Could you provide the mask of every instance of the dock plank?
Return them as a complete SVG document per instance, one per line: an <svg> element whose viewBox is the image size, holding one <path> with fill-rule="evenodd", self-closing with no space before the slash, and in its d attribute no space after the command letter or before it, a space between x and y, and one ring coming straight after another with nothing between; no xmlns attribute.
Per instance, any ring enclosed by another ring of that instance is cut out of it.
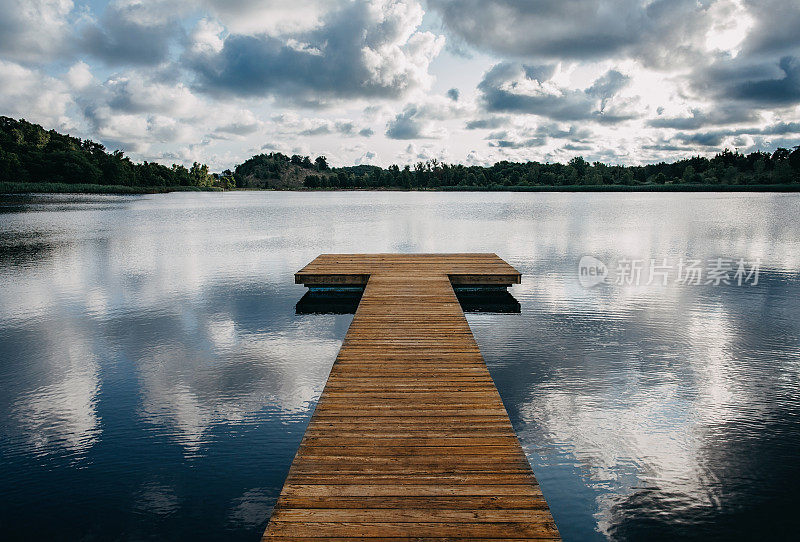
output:
<svg viewBox="0 0 800 542"><path fill-rule="evenodd" d="M512 285L520 282L520 273L494 254L358 255L321 255L295 275L295 282L311 287L364 286L364 293L288 475L263 538L270 541L307 540L558 540L558 531L453 290L453 285Z"/></svg>

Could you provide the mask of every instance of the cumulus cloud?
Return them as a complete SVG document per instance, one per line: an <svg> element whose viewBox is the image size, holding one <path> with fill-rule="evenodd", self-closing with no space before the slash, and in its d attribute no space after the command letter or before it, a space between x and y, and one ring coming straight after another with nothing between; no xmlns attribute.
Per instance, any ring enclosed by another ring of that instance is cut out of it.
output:
<svg viewBox="0 0 800 542"><path fill-rule="evenodd" d="M406 105L403 110L387 123L386 136L391 139L407 140L412 139L439 139L446 136L447 132L443 127L436 125L435 121L445 121L462 117L468 112L467 106L459 103L455 100L433 97L419 104L414 103Z"/></svg>
<svg viewBox="0 0 800 542"><path fill-rule="evenodd" d="M476 150L470 150L464 162L468 165L473 166L487 166L491 164L491 161Z"/></svg>
<svg viewBox="0 0 800 542"><path fill-rule="evenodd" d="M586 142L593 134L586 128L579 128L574 125L563 126L558 123L547 122L539 124L532 127L521 125L515 125L508 129L490 133L486 138L489 142L489 146L504 149L518 149L543 147L547 145L554 139L562 139L574 142Z"/></svg>
<svg viewBox="0 0 800 542"><path fill-rule="evenodd" d="M418 145L414 143L409 143L405 148L403 152L399 153L397 156L401 163L407 163L432 160L447 161L448 150L444 148L438 148L428 144Z"/></svg>
<svg viewBox="0 0 800 542"><path fill-rule="evenodd" d="M753 18L753 24L744 43L744 53L748 55L781 55L790 50L796 50L800 45L800 34L798 30L800 26L800 6L795 2L786 2L782 0L743 0L744 7Z"/></svg>
<svg viewBox="0 0 800 542"><path fill-rule="evenodd" d="M78 62L71 67L66 74L66 78L71 88L78 91L82 90L91 85L94 79L90 66L84 62Z"/></svg>
<svg viewBox="0 0 800 542"><path fill-rule="evenodd" d="M506 125L510 122L510 118L503 116L492 116L483 118L475 119L468 121L465 126L467 130L490 129L496 129Z"/></svg>
<svg viewBox="0 0 800 542"><path fill-rule="evenodd" d="M214 131L217 134L225 134L237 136L245 136L256 132L260 128L262 123L258 120L252 112L248 110L241 110L234 114L229 121L216 127Z"/></svg>
<svg viewBox="0 0 800 542"><path fill-rule="evenodd" d="M369 165L374 164L377 157L376 153L369 151L365 151L360 157L356 159L355 164L358 165Z"/></svg>
<svg viewBox="0 0 800 542"><path fill-rule="evenodd" d="M431 138L442 137L429 133L423 133L423 120L420 116L418 107L412 105L406 108L391 121L387 124L386 136L392 139L412 139Z"/></svg>
<svg viewBox="0 0 800 542"><path fill-rule="evenodd" d="M608 124L649 116L637 103L637 96L617 97L615 85L624 83L609 72L608 79L586 88L549 84L557 62L572 61L583 67L604 62L626 63L633 83L647 69L670 74L673 96L663 96L663 105L670 101L683 104L684 114L660 115L647 121L647 127L685 130L758 121L762 110L784 109L784 114L797 115L787 109L800 103L800 3L775 0L711 0L701 3L690 0L642 2L638 0L517 1L429 0L429 4L442 18L445 28L467 45L506 58L486 74L479 87L487 111L539 114L557 120L593 119ZM705 144L720 140L698 137L686 139ZM654 80L649 80L650 87L635 85L640 93L653 89ZM523 59L540 63L520 66L514 59ZM481 127L480 122L467 127Z"/></svg>
<svg viewBox="0 0 800 542"><path fill-rule="evenodd" d="M22 117L50 126L63 128L70 123L66 116L68 107L73 101L67 85L59 80L18 64L0 59L0 114Z"/></svg>
<svg viewBox="0 0 800 542"><path fill-rule="evenodd" d="M417 30L422 21L423 11L418 2L393 0L358 0L326 14L320 26L308 31L287 35L255 35L233 34L226 37L219 52L187 54L187 62L197 75L197 86L208 93L247 96L276 96L285 100L308 105L319 105L333 99L369 97L401 97L411 90L429 87L431 80L427 67L443 46L444 37Z"/></svg>
<svg viewBox="0 0 800 542"><path fill-rule="evenodd" d="M758 113L750 108L727 104L704 111L699 108L692 108L688 115L676 117L657 117L648 121L648 126L659 128L668 128L684 130L693 130L712 125L725 125L756 121L760 118Z"/></svg>
<svg viewBox="0 0 800 542"><path fill-rule="evenodd" d="M202 108L200 99L195 96L184 83L166 84L147 79L145 75L134 71L129 75L115 76L107 80L104 84L105 97L109 106L115 110L127 113L162 113L172 116L185 117L197 114Z"/></svg>
<svg viewBox="0 0 800 542"><path fill-rule="evenodd" d="M342 7L347 4L347 0L294 0L290 2L271 0L205 0L204 4L230 32L238 34L277 34L304 31L318 26L325 15ZM186 4L199 3L186 1Z"/></svg>
<svg viewBox="0 0 800 542"><path fill-rule="evenodd" d="M221 37L226 30L219 22L205 18L198 22L189 37L189 51L191 55L211 55L218 54L224 46L224 41Z"/></svg>
<svg viewBox="0 0 800 542"><path fill-rule="evenodd" d="M739 146L744 146L749 142L755 141L755 136L762 136L759 141L767 141L771 139L780 139L769 136L784 136L790 134L800 134L800 122L780 122L760 127L752 126L734 129L727 129L691 132L680 132L675 135L676 139L687 145L694 144L709 147L719 147L728 141L744 142Z"/></svg>
<svg viewBox="0 0 800 542"><path fill-rule="evenodd" d="M335 135L347 137L370 137L374 131L368 126L364 126L354 121L342 118L338 119L331 119L315 117L300 117L295 114L286 113L275 116L271 119L276 131L290 137L298 135L304 137L316 136Z"/></svg>
<svg viewBox="0 0 800 542"><path fill-rule="evenodd" d="M7 60L22 62L38 62L51 60L65 53L64 48L68 42L69 16L74 6L72 0L0 0L0 56Z"/></svg>
<svg viewBox="0 0 800 542"><path fill-rule="evenodd" d="M78 38L78 43L82 50L112 65L128 64L139 65L153 65L164 61L168 56L170 45L181 33L181 26L176 18L165 17L164 13L155 9L152 3L135 0L118 0L107 7L101 17L86 24Z"/></svg>
<svg viewBox="0 0 800 542"><path fill-rule="evenodd" d="M706 66L696 67L692 83L693 92L698 96L710 97L720 101L739 101L750 106L764 109L789 106L800 103L800 48L795 56L788 55L777 59L744 57L740 56L735 59L723 59Z"/></svg>
<svg viewBox="0 0 800 542"><path fill-rule="evenodd" d="M762 103L780 105L800 103L800 58L787 56L780 59L778 66L782 73L778 77L745 81L732 86L729 95L733 98Z"/></svg>
<svg viewBox="0 0 800 542"><path fill-rule="evenodd" d="M586 89L576 89L564 88L551 79L554 73L552 67L533 67L515 63L504 62L495 65L486 73L478 86L484 107L489 111L525 113L564 121L587 120L591 119L614 122L635 118L639 115L632 109L629 101L615 99L618 94L629 82L629 78L614 69L607 72Z"/></svg>
<svg viewBox="0 0 800 542"><path fill-rule="evenodd" d="M429 0L429 5L440 14L446 28L463 41L475 48L508 57L550 59L598 59L634 56L656 63L677 60L684 57L693 43L704 40L708 17L706 5L690 0L656 0L652 2L637 0L545 0L533 2L517 0L501 0L490 2L479 0Z"/></svg>
<svg viewBox="0 0 800 542"><path fill-rule="evenodd" d="M206 97L196 95L185 83L164 82L147 76L147 72L132 70L101 80L92 77L75 98L75 102L93 135L110 147L132 153L149 160L160 158L173 159L189 155L189 149L196 160L198 146L206 145L209 139L232 140L256 133L264 125L253 112L234 103L212 105ZM67 79L84 75L82 66L68 71ZM182 145L181 149L168 151L158 150L166 145Z"/></svg>

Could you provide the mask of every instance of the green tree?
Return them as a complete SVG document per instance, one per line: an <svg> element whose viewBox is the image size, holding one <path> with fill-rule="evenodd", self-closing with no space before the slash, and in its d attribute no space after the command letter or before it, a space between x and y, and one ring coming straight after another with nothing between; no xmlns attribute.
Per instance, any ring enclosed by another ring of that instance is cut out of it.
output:
<svg viewBox="0 0 800 542"><path fill-rule="evenodd" d="M684 183L690 183L694 182L695 178L695 168L691 165L687 165L684 169L682 177Z"/></svg>
<svg viewBox="0 0 800 542"><path fill-rule="evenodd" d="M326 171L330 168L327 162L327 158L324 156L318 156L315 160L315 164L318 171Z"/></svg>
<svg viewBox="0 0 800 542"><path fill-rule="evenodd" d="M209 169L207 165L194 162L189 171L190 177L193 179L196 186L209 187L213 185L213 177L209 173Z"/></svg>

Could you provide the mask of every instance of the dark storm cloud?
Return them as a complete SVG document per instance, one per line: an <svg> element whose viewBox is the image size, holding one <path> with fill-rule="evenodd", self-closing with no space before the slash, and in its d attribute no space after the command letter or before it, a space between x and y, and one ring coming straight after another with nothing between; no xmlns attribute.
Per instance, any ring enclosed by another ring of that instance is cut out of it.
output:
<svg viewBox="0 0 800 542"><path fill-rule="evenodd" d="M396 10L377 18L366 1L357 1L328 14L319 28L290 37L261 35L230 35L225 39L222 50L217 53L186 55L185 60L197 75L197 86L210 93L249 96L276 95L288 100L306 105L320 104L331 98L381 97L396 98L420 84L419 57L433 56L438 49L433 35L414 34L409 41L410 50L381 57L382 48L390 44L403 46L403 36L410 35L407 14Z"/></svg>
<svg viewBox="0 0 800 542"><path fill-rule="evenodd" d="M458 101L460 97L460 91L456 88L452 88L447 91L447 97L454 101Z"/></svg>
<svg viewBox="0 0 800 542"><path fill-rule="evenodd" d="M135 4L130 6L114 5L107 7L100 20L82 29L77 39L80 49L111 65L127 64L140 65L154 65L166 60L172 43L183 36L183 31L178 21L165 18L157 23L144 17L138 12L141 7Z"/></svg>
<svg viewBox="0 0 800 542"><path fill-rule="evenodd" d="M629 113L606 111L609 100L628 84L629 78L617 71L611 70L598 79L588 89L559 89L558 91L546 90L540 86L553 72L512 63L504 62L493 66L484 76L478 87L483 105L488 111L525 113L543 116L556 120L569 121L594 119L609 122L617 122L636 117ZM525 89L522 84L530 81L534 89Z"/></svg>

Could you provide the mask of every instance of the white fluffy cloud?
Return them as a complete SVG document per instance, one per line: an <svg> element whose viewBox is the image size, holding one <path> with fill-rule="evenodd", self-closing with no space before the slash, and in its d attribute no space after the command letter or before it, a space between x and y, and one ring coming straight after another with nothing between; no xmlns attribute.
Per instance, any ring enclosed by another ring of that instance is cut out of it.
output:
<svg viewBox="0 0 800 542"><path fill-rule="evenodd" d="M34 122L40 122L50 126L62 127L67 120L65 116L72 99L67 86L60 80L43 74L37 70L31 69L18 64L0 59L0 110L2 114L27 118Z"/></svg>
<svg viewBox="0 0 800 542"><path fill-rule="evenodd" d="M446 121L462 118L474 111L474 105L456 101L450 97L436 96L430 96L418 103L407 104L402 111L387 123L386 130L386 136L391 139L404 140L427 139L443 139L449 134L442 124Z"/></svg>
<svg viewBox="0 0 800 542"><path fill-rule="evenodd" d="M39 62L47 60L64 52L64 48L68 42L69 16L75 6L71 0L0 0L0 58L7 60Z"/></svg>
<svg viewBox="0 0 800 542"><path fill-rule="evenodd" d="M414 90L428 88L433 82L427 68L443 47L444 38L419 30L424 13L418 2L395 0L358 0L344 5L325 14L319 25L309 30L287 34L230 34L222 38L219 34L215 37L208 32L208 23L202 22L202 28L193 35L197 40L184 58L195 75L197 87L210 94L230 96L263 97L273 96L297 104L317 106L341 99L376 98L398 98Z"/></svg>

